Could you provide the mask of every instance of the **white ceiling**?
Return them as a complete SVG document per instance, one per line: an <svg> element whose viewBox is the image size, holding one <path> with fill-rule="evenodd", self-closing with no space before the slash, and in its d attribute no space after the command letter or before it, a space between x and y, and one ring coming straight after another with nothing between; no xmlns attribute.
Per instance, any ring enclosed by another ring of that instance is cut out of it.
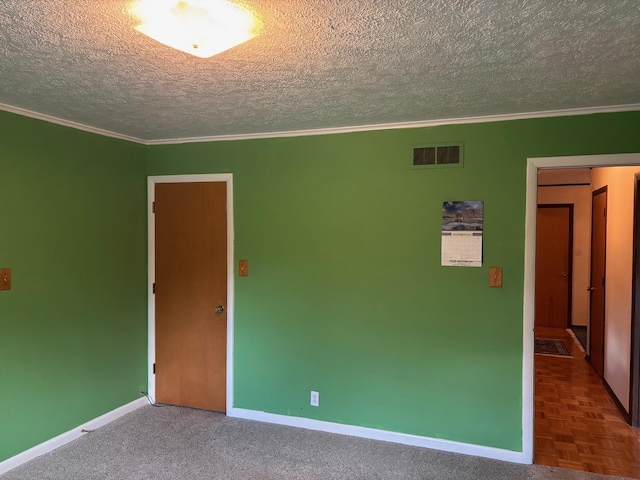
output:
<svg viewBox="0 0 640 480"><path fill-rule="evenodd" d="M239 2L251 8L263 21L261 36L210 59L199 59L161 45L133 30L137 20L128 13L128 0L1 0L0 5L0 104L19 108L144 140L251 134L608 106L640 105L640 0L247 0Z"/></svg>

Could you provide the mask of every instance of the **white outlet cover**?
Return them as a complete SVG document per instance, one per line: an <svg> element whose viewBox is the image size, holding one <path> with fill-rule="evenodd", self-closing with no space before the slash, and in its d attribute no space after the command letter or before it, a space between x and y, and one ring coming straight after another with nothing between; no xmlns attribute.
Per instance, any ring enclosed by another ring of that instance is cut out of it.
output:
<svg viewBox="0 0 640 480"><path fill-rule="evenodd" d="M310 405L313 406L319 406L319 392L313 391L311 391L310 398Z"/></svg>

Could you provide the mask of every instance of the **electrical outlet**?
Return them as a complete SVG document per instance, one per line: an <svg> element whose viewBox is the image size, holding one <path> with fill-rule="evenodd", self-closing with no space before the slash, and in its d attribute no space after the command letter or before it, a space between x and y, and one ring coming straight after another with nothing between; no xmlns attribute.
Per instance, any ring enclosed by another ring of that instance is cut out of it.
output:
<svg viewBox="0 0 640 480"><path fill-rule="evenodd" d="M311 391L310 400L310 405L313 406L318 407L319 405L319 392L313 391Z"/></svg>

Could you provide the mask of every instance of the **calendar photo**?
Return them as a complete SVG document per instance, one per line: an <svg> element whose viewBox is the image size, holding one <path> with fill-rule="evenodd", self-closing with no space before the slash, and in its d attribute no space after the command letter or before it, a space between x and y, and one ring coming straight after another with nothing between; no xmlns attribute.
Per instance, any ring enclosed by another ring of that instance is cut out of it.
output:
<svg viewBox="0 0 640 480"><path fill-rule="evenodd" d="M457 266L478 267L482 265L483 201L445 201L442 207L442 231L441 266Z"/></svg>

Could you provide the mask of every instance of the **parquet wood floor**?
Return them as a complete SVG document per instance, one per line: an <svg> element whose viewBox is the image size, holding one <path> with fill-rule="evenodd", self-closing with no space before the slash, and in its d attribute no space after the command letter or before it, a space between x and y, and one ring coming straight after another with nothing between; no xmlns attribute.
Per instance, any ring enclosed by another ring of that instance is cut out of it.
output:
<svg viewBox="0 0 640 480"><path fill-rule="evenodd" d="M558 357L535 355L535 413L534 436L534 463L610 475L640 478L640 430L634 429L626 423L592 367L584 358L576 340L564 329L536 328L536 338L562 338L573 357Z"/></svg>

